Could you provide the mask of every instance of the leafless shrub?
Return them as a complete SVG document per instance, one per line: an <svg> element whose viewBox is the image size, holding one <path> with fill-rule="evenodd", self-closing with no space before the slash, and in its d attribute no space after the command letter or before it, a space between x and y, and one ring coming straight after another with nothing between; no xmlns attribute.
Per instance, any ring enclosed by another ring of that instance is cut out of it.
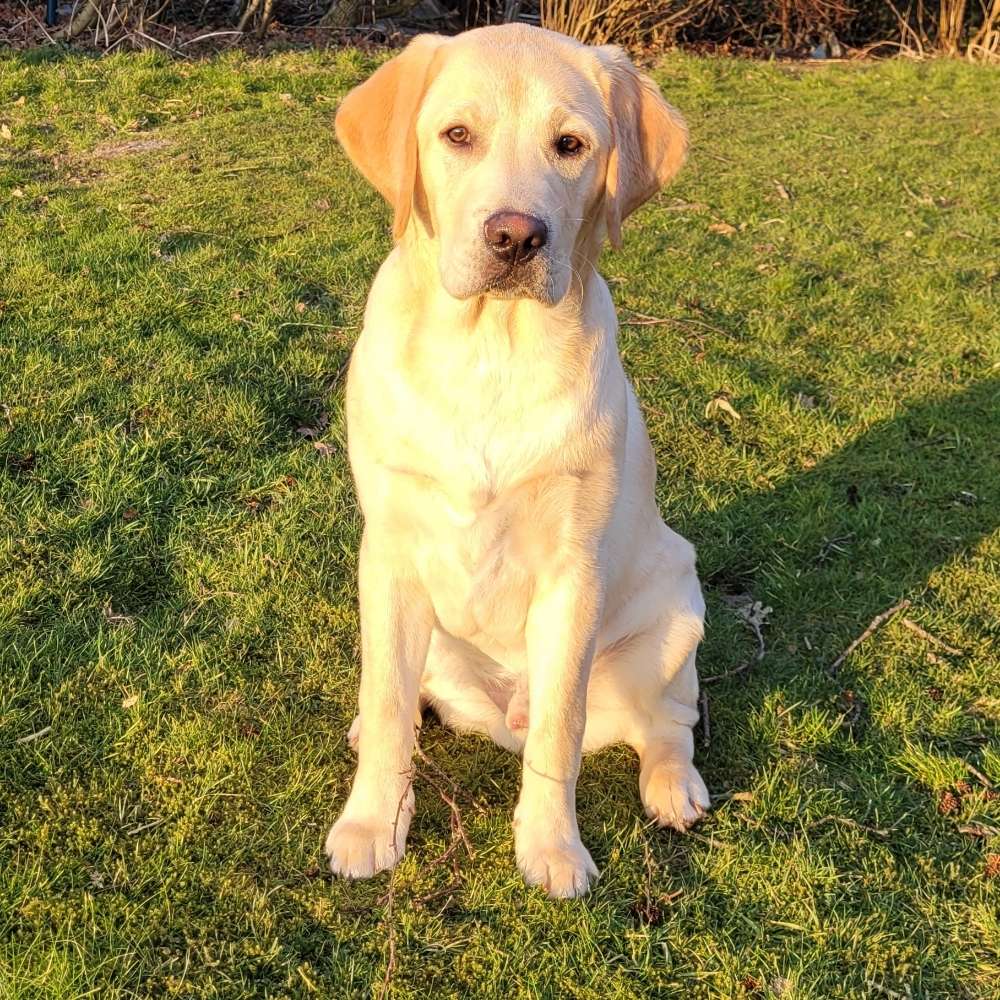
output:
<svg viewBox="0 0 1000 1000"><path fill-rule="evenodd" d="M716 4L714 0L614 0L540 0L540 18L543 26L572 36L588 44L602 44L613 43L626 46L667 43L672 41L680 29L696 24Z"/></svg>
<svg viewBox="0 0 1000 1000"><path fill-rule="evenodd" d="M979 0L981 11L981 20L978 27L974 31L966 46L966 56L972 60L996 62L1000 61L1000 0Z"/></svg>
<svg viewBox="0 0 1000 1000"><path fill-rule="evenodd" d="M820 45L833 55L845 47L861 53L884 48L917 57L934 54L965 57L978 61L1000 61L1000 0L422 0L389 0L74 0L73 10L59 31L64 39L79 39L104 50L126 46L188 52L196 42L231 43L246 37L264 38L273 23L289 29L317 24L334 33L329 38L352 37L349 29L374 27L378 38L429 30L452 32L480 25L518 21L538 23L592 44L614 43L633 49L655 49L674 44L708 45L801 55Z"/></svg>
<svg viewBox="0 0 1000 1000"><path fill-rule="evenodd" d="M920 0L908 4L905 9L900 9L890 0L885 0L895 15L900 48L904 53L920 57L932 54L955 56L964 55L972 61L993 62L1000 61L1000 0L978 0L976 7L972 7L967 0L938 0L936 8Z"/></svg>

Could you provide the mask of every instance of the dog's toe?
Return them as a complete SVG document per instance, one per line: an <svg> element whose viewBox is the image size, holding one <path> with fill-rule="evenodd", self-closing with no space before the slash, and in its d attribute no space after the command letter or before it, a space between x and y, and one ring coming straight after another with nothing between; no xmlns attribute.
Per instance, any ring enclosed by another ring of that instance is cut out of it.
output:
<svg viewBox="0 0 1000 1000"><path fill-rule="evenodd" d="M641 776L641 795L646 815L661 825L683 832L699 821L711 806L707 789L699 773L692 764L682 765L661 762L653 767L649 773Z"/></svg>

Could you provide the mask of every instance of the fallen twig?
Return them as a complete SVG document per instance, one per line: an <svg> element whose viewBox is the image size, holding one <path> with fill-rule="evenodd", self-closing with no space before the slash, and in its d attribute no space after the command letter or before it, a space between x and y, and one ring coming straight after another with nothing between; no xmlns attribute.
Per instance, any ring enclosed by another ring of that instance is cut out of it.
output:
<svg viewBox="0 0 1000 1000"><path fill-rule="evenodd" d="M963 761L965 766L977 779L982 785L988 789L993 789L993 782L982 772L973 765L967 761Z"/></svg>
<svg viewBox="0 0 1000 1000"><path fill-rule="evenodd" d="M833 815L829 815L808 823L810 829L830 823L846 826L866 832L883 839L889 838L890 830L872 827L857 821L849 817Z"/></svg>
<svg viewBox="0 0 1000 1000"><path fill-rule="evenodd" d="M745 662L735 669L719 674L700 679L700 683L703 685L716 682L746 673L753 665L755 661L751 660Z"/></svg>
<svg viewBox="0 0 1000 1000"><path fill-rule="evenodd" d="M449 808L451 812L453 835L459 838L471 860L474 856L474 851L465 830L460 809L455 800L454 796L458 790L457 783L437 767L426 755L418 745L415 751L420 760L435 771L452 786L452 795L448 794L435 779L425 771L417 770L416 774L425 780L437 791L439 796ZM450 853L450 848L438 861L445 859Z"/></svg>
<svg viewBox="0 0 1000 1000"><path fill-rule="evenodd" d="M723 802L727 801L746 802L753 800L753 793L748 791L737 790L723 792L711 795L710 797L713 802Z"/></svg>
<svg viewBox="0 0 1000 1000"><path fill-rule="evenodd" d="M211 38L221 36L241 36L245 33L237 30L224 30L222 31L216 31L203 34L191 39L179 43L178 48L182 48L193 45Z"/></svg>
<svg viewBox="0 0 1000 1000"><path fill-rule="evenodd" d="M56 40L46 29L45 25L27 5L26 0L21 0L21 4L27 14L35 21L36 25L42 32L50 44L55 45L57 44Z"/></svg>
<svg viewBox="0 0 1000 1000"><path fill-rule="evenodd" d="M662 922L664 906L672 905L675 900L683 894L684 890L680 889L667 893L653 894L653 884L656 874L656 864L648 843L644 839L643 844L643 856L645 871L645 878L642 886L643 898L641 902L637 901L631 908L633 914L639 918L643 924L655 926Z"/></svg>
<svg viewBox="0 0 1000 1000"><path fill-rule="evenodd" d="M456 879L443 888L412 899L413 906L422 907L437 899L445 897L450 897L462 888L463 884L460 879Z"/></svg>
<svg viewBox="0 0 1000 1000"><path fill-rule="evenodd" d="M388 943L388 953L386 967L379 995L379 1000L384 1000L388 995L396 965L396 931L394 921L396 870L390 872L390 879L387 892L384 898L385 906L384 919L387 927ZM392 832L393 848L397 845L397 832L399 819L405 802L412 788L413 774L411 770L404 790L400 797L393 823Z"/></svg>
<svg viewBox="0 0 1000 1000"><path fill-rule="evenodd" d="M622 320L622 325L631 326L648 326L663 325L686 326L697 326L723 336L728 336L724 331L702 320L691 317L659 317L632 310L627 310L631 318Z"/></svg>
<svg viewBox="0 0 1000 1000"><path fill-rule="evenodd" d="M433 770L439 777L450 785L454 796L463 798L478 811L482 811L482 805L476 801L474 796L460 785L427 756L421 747L417 745L415 751L416 756L421 760L423 764ZM433 787L438 788L432 782ZM421 772L425 778L427 776Z"/></svg>
<svg viewBox="0 0 1000 1000"><path fill-rule="evenodd" d="M743 595L737 598L725 598L726 603L734 609L739 618L745 622L753 631L758 643L758 649L754 659L743 663L735 669L716 675L701 679L702 685L745 674L757 663L763 660L766 654L766 648L761 626L766 623L767 616L773 610L769 607L764 607L760 601L754 601L750 595Z"/></svg>
<svg viewBox="0 0 1000 1000"><path fill-rule="evenodd" d="M708 699L706 691L702 690L700 696L701 719L702 725L702 746L706 749L710 747L711 743L711 728Z"/></svg>
<svg viewBox="0 0 1000 1000"><path fill-rule="evenodd" d="M33 733L17 738L15 742L18 744L28 744L45 736L51 732L53 726L49 725Z"/></svg>
<svg viewBox="0 0 1000 1000"><path fill-rule="evenodd" d="M933 206L934 202L933 197L925 195L919 195L910 188L908 184L905 181L901 183L904 190L916 203L926 206Z"/></svg>
<svg viewBox="0 0 1000 1000"><path fill-rule="evenodd" d="M975 822L957 827L959 832L969 836L981 838L988 838L1000 836L1000 828L982 823Z"/></svg>
<svg viewBox="0 0 1000 1000"><path fill-rule="evenodd" d="M133 836L145 831L159 826L168 821L166 818L159 818L126 831L126 835Z"/></svg>
<svg viewBox="0 0 1000 1000"><path fill-rule="evenodd" d="M908 599L904 599L892 607L876 616L862 633L854 640L850 644L830 666L829 671L831 675L836 674L841 666L860 644L890 619L904 609L909 607L911 603Z"/></svg>
<svg viewBox="0 0 1000 1000"><path fill-rule="evenodd" d="M948 654L958 656L963 655L963 651L949 645L936 637L907 617L903 617L900 621L905 627L928 642L938 647Z"/></svg>

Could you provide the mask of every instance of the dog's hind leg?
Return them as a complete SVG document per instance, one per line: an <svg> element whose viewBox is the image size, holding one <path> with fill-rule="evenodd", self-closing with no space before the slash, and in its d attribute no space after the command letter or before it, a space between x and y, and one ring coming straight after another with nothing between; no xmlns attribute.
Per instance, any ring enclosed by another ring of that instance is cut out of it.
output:
<svg viewBox="0 0 1000 1000"><path fill-rule="evenodd" d="M507 725L505 714L514 682L497 683L501 668L492 660L466 643L453 639L436 627L432 635L421 687L421 701L432 708L443 724L458 732L479 733L487 736L504 749L517 753L521 752L524 742L524 732L511 732Z"/></svg>
<svg viewBox="0 0 1000 1000"><path fill-rule="evenodd" d="M649 729L633 743L640 759L639 791L646 814L660 825L684 831L698 821L710 807L710 801L706 786L693 762L693 728L698 718L698 712L690 702L690 690L694 692L697 700L697 680L695 676L695 654L692 650L682 670L683 677L678 679L687 690L680 692L668 689L653 715ZM683 700L675 699L676 694L682 694Z"/></svg>
<svg viewBox="0 0 1000 1000"><path fill-rule="evenodd" d="M633 605L660 609L651 624L632 632L604 652L596 661L588 696L588 714L585 748L591 750L621 741L633 746L640 758L639 792L647 815L662 825L684 831L699 819L710 805L705 785L693 762L693 728L698 719L698 682L695 663L696 651L703 629L704 603L694 568L694 551L675 537L658 573L652 574L642 593L633 598Z"/></svg>
<svg viewBox="0 0 1000 1000"><path fill-rule="evenodd" d="M703 630L704 603L697 580L693 572L682 583L684 593L680 607L671 613L662 627L660 643L660 677L667 682L647 710L648 723L638 731L633 745L640 758L640 796L647 815L662 825L683 831L698 821L711 804L704 781L693 764L693 728L698 720L698 681L696 669L696 652Z"/></svg>

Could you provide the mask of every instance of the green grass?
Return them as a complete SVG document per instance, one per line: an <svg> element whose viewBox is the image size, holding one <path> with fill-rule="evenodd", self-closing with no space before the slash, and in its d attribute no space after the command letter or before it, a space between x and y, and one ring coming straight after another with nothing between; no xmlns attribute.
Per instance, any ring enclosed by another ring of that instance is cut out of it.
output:
<svg viewBox="0 0 1000 1000"><path fill-rule="evenodd" d="M523 886L514 866L510 826L519 762L484 742L427 725L427 755L468 793L461 808L475 858L462 858L457 892L420 902L454 880L448 864L431 864L450 841L450 810L423 778L407 856L392 882L334 883L324 875L321 842L347 791L353 764L345 739L359 680L354 568L360 523L344 453L341 378L374 270L388 249L387 212L337 150L330 125L336 100L374 65L359 53L305 53L184 63L123 53L103 60L41 52L0 59L0 240L0 997L367 997L379 992L394 939L393 994L400 997L1000 997L1000 876L989 875L989 855L1000 852L1000 807L966 765L1000 783L1000 277L997 72L953 62L902 62L801 71L775 65L670 57L656 74L693 126L693 158L680 180L627 226L626 249L603 260L623 318L642 312L669 322L623 327L621 350L645 407L660 469L659 503L670 522L697 543L711 611L701 674L730 671L753 655L756 640L723 599L745 591L771 607L765 659L750 674L710 685L711 739L697 757L718 807L692 837L653 830L640 815L635 761L622 749L587 759L579 785L581 829L604 876L589 899L556 905ZM947 654L892 619L830 677L827 667L875 615L906 596L909 617L963 653ZM724 392L742 420L705 408ZM321 450L297 428L319 428Z"/></svg>

